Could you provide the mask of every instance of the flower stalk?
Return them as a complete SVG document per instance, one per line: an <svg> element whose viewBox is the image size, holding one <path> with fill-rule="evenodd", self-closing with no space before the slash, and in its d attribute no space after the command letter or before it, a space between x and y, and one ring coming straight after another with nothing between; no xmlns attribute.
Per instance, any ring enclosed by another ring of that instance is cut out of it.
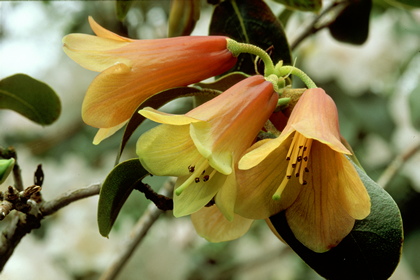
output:
<svg viewBox="0 0 420 280"><path fill-rule="evenodd" d="M264 71L264 76L266 77L272 74L274 74L275 70L275 68L273 62L267 52L266 52L260 48L254 45L244 43L240 43L235 41L231 39L228 39L227 47L232 54L236 57L240 55L239 54L243 53L247 53L255 55L259 57L263 62L265 66Z"/></svg>

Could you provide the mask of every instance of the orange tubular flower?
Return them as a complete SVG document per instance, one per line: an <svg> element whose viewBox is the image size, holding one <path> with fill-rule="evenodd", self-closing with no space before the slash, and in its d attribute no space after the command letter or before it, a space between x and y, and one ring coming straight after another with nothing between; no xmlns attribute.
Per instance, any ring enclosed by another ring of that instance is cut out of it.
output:
<svg viewBox="0 0 420 280"><path fill-rule="evenodd" d="M142 164L151 174L162 176L178 176L175 188L174 203L174 215L177 217L191 214L201 209L214 198L217 206L216 210L197 212L197 215L209 215L220 210L223 216L231 222L234 218L233 210L235 202L237 185L236 181L235 168L240 157L251 144L276 106L278 95L274 92L272 83L267 81L261 76L253 76L238 83L217 97L195 108L184 115L175 115L163 113L150 108L143 109L139 113L152 120L162 124L150 130L142 135L137 142L137 153ZM247 223L236 223L241 227L249 227L251 220ZM211 241L211 234L201 233ZM201 232L211 228L201 227Z"/></svg>
<svg viewBox="0 0 420 280"><path fill-rule="evenodd" d="M364 219L370 212L370 198L352 163L344 156L352 153L341 143L338 121L338 113L333 100L320 88L308 89L302 96L293 110L286 126L278 138L259 141L241 158L237 175L239 185L237 201L235 208L236 213L249 219L265 219L285 209L286 218L291 229L298 240L310 249L317 252L324 252L337 245L351 230L356 219Z"/></svg>
<svg viewBox="0 0 420 280"><path fill-rule="evenodd" d="M90 70L101 72L93 81L87 91L82 107L82 117L87 124L101 129L94 142L98 143L118 130L131 116L139 105L146 99L154 94L166 89L179 86L185 86L222 73L233 67L237 60L227 48L227 37L219 36L192 36L147 40L134 40L120 36L103 28L89 17L91 27L97 36L82 34L71 34L63 37L64 49L67 55L82 66Z"/></svg>

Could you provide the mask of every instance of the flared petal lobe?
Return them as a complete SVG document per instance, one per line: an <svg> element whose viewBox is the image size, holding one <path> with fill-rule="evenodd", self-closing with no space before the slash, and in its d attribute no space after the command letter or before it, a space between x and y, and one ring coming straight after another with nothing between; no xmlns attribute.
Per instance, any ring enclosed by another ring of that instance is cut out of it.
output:
<svg viewBox="0 0 420 280"><path fill-rule="evenodd" d="M198 234L206 239L211 242L220 242L233 240L238 238L244 235L249 229L253 222L253 220L247 219L235 214L233 221L228 221L218 209L215 205L210 207L205 207L195 213L191 214L191 219L196 230Z"/></svg>
<svg viewBox="0 0 420 280"><path fill-rule="evenodd" d="M63 38L64 50L71 58L84 67L101 73L94 80L87 91L82 110L82 116L85 122L93 127L104 128L114 127L130 118L139 104L154 94L166 89L179 86L185 86L222 73L233 67L237 60L227 48L227 37L219 36L192 36L147 40L133 40L119 36L101 27L91 19L92 28L98 36L79 34L70 34Z"/></svg>

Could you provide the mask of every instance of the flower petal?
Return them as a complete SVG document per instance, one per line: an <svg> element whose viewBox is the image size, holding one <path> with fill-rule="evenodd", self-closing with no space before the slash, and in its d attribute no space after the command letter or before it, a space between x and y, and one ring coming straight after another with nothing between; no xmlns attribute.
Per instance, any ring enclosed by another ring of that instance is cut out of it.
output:
<svg viewBox="0 0 420 280"><path fill-rule="evenodd" d="M185 115L181 115L171 114L159 111L154 109L150 107L147 107L139 111L140 114L149 119L155 122L162 123L162 124L179 125L186 125L192 123L199 122L203 122L198 119Z"/></svg>
<svg viewBox="0 0 420 280"><path fill-rule="evenodd" d="M286 210L286 217L291 230L299 241L310 249L316 252L325 252L336 246L351 230L354 224L355 219L349 215L343 206L346 201L340 193L340 189L346 188L347 184L343 184L342 179L347 178L336 175L345 172L341 163L341 154L333 150L328 146L316 141L312 143L311 155L308 166L309 171L307 180L308 184L304 186L295 202Z"/></svg>
<svg viewBox="0 0 420 280"><path fill-rule="evenodd" d="M191 219L196 230L198 234L206 239L211 242L220 242L233 240L238 238L245 234L249 229L253 222L253 220L247 219L242 217L238 215L235 215L232 221L228 221L215 205L210 207L205 207L195 213L191 214Z"/></svg>
<svg viewBox="0 0 420 280"><path fill-rule="evenodd" d="M308 138L314 139L329 146L332 149L338 152L346 154L352 154L341 142L340 139L341 138L339 128L337 107L331 97L327 95L323 89L319 88L305 90L292 112L285 130L290 129L289 126Z"/></svg>
<svg viewBox="0 0 420 280"><path fill-rule="evenodd" d="M338 197L347 213L354 218L360 220L366 218L370 213L371 205L370 198L365 187L353 165L344 155L338 154L337 163L340 159L343 171L339 175L339 182Z"/></svg>
<svg viewBox="0 0 420 280"><path fill-rule="evenodd" d="M192 163L197 161L202 157L197 151L188 133L189 129L189 125L181 126L173 126L163 124L151 129L143 134L137 141L136 152L143 167L151 173L160 176L185 176L189 174L188 166Z"/></svg>
<svg viewBox="0 0 420 280"><path fill-rule="evenodd" d="M114 127L108 128L100 128L96 134L94 138L93 143L94 145L98 145L100 142L109 137L115 133L124 126L127 122L124 122Z"/></svg>
<svg viewBox="0 0 420 280"><path fill-rule="evenodd" d="M285 141L289 137L293 130L291 130L287 133L283 133L278 137L274 139L267 139L258 142L253 145L249 150L240 160L237 167L241 170L245 170L253 168L259 164Z"/></svg>
<svg viewBox="0 0 420 280"><path fill-rule="evenodd" d="M173 213L175 217L179 217L192 214L200 209L206 205L214 197L221 186L226 182L227 176L220 173L216 172L212 178L209 181L205 182L201 180L197 183L194 182L189 186L184 189L180 195L174 195L173 199L174 203ZM175 189L183 184L191 175L188 175L183 177L178 178L177 183L176 181Z"/></svg>
<svg viewBox="0 0 420 280"><path fill-rule="evenodd" d="M131 60L120 55L111 55L106 52L112 50L121 48L130 43L117 41L106 38L103 38L91 35L81 34L71 34L64 37L62 41L63 43L63 50L70 58L85 68L93 71L100 72L112 66L117 63L123 63L129 66L133 66Z"/></svg>
<svg viewBox="0 0 420 280"><path fill-rule="evenodd" d="M219 190L215 198L215 201L218 208L228 221L232 221L235 215L234 213L234 209L237 193L237 185L235 173L229 175L226 180L223 186Z"/></svg>
<svg viewBox="0 0 420 280"><path fill-rule="evenodd" d="M250 146L268 118L272 113L277 103L278 94L274 92L272 83L266 81L263 76L257 75L245 79L231 87L220 95L187 113L187 115L204 120L208 121L208 124L197 123L192 125L191 136L197 147L204 156L208 158L214 168L218 169L221 173L228 174L232 172L232 162L238 160L246 148Z"/></svg>
<svg viewBox="0 0 420 280"><path fill-rule="evenodd" d="M134 41L134 40L120 36L104 28L97 23L96 22L90 15L88 18L88 19L90 26L96 35L103 38L106 38L114 40L121 41L129 42Z"/></svg>
<svg viewBox="0 0 420 280"><path fill-rule="evenodd" d="M252 219L265 219L287 208L294 202L302 187L299 183L297 178L292 177L289 181L287 187L283 190L280 200L273 200L272 197L279 187L285 176L288 163L285 159L293 137L288 137L283 144L270 154L258 165L248 170L238 170L236 174L238 181L237 200L236 198L235 212L244 217ZM258 142L253 146L256 150L260 146L264 145L268 141L273 141L270 139L266 139Z"/></svg>

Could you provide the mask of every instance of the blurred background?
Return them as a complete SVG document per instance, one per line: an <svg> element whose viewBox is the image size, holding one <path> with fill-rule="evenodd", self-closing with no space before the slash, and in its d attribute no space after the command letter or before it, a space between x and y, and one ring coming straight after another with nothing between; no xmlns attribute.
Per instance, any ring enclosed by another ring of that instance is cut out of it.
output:
<svg viewBox="0 0 420 280"><path fill-rule="evenodd" d="M303 70L336 101L340 115L341 132L350 144L370 177L384 186L400 207L404 220L405 242L401 261L391 280L420 280L420 155L417 151L420 143L420 98L420 9L403 9L375 0L370 19L369 37L363 45L356 46L336 41L326 29L307 38L293 50L296 65ZM62 101L62 113L58 121L50 126L42 127L11 111L0 110L0 147L15 146L25 186L31 185L37 165L42 164L45 176L42 193L45 200L50 200L65 192L103 181L113 167L122 133L118 133L97 146L91 144L97 129L85 125L81 119L81 106L85 91L97 73L82 68L66 56L62 50L61 38L70 33L92 33L87 20L89 14L102 26L119 34L139 39L167 37L170 1L134 1L123 23L117 19L115 1L1 1L0 6L0 79L19 73L24 73L48 84L56 91ZM209 243L196 234L188 217L176 219L166 212L155 224L117 279L271 279L286 280L321 279L290 249L279 241L262 221L257 221L245 236L235 241L216 244ZM108 240L98 233L96 218L98 196L75 202L42 221L42 226L23 239L0 275L4 280L27 279L72 279L83 280L98 279L123 247L131 229L148 203L140 193L133 193L124 206ZM289 42L293 42L312 21L314 13L296 12L290 18L285 29ZM207 35L213 6L202 0L200 17L192 35ZM141 131L137 131L127 146L122 159L135 158L134 143ZM192 104L189 99L173 104L176 110L184 110ZM267 0L274 13L279 14L285 7L275 2ZM397 159L401 164L395 176L387 177ZM158 189L163 180L158 178L151 182ZM10 177L0 188L13 184ZM7 226L7 219L0 223L0 230Z"/></svg>

